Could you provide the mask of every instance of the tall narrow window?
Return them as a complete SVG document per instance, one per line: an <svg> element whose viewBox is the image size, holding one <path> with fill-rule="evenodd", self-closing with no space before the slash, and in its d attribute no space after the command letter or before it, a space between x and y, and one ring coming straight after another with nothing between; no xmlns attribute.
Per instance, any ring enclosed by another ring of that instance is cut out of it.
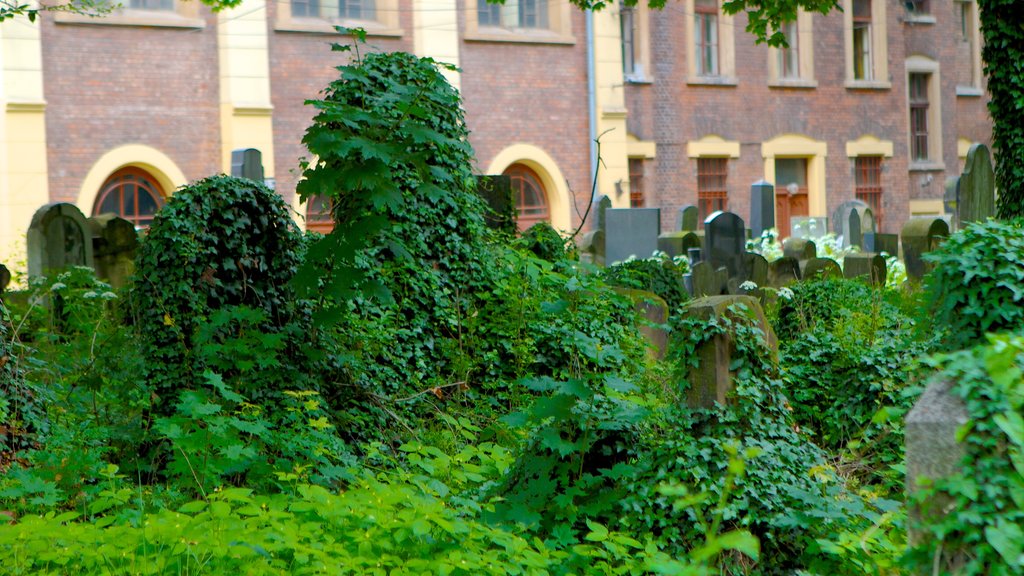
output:
<svg viewBox="0 0 1024 576"><path fill-rule="evenodd" d="M779 64L778 62L779 77L785 79L794 79L800 77L799 56L799 38L797 21L784 23L781 31L785 34L788 45L788 48L780 48L778 52Z"/></svg>
<svg viewBox="0 0 1024 576"><path fill-rule="evenodd" d="M175 11L174 0L129 0L128 7L132 9L159 11Z"/></svg>
<svg viewBox="0 0 1024 576"><path fill-rule="evenodd" d="M636 9L632 6L621 5L620 20L622 43L623 71L626 77L634 76L637 72L636 31Z"/></svg>
<svg viewBox="0 0 1024 576"><path fill-rule="evenodd" d="M491 26L507 28L543 29L549 28L549 0L508 0L502 4L491 4L483 0L477 0L477 22L479 26Z"/></svg>
<svg viewBox="0 0 1024 576"><path fill-rule="evenodd" d="M911 161L926 161L930 159L928 141L928 117L929 107L928 92L929 74L917 73L908 74L909 88L911 155Z"/></svg>
<svg viewBox="0 0 1024 576"><path fill-rule="evenodd" d="M955 4L959 7L960 27L960 41L957 46L957 95L981 96L981 73L980 32L976 11L976 2L972 0L959 0Z"/></svg>
<svg viewBox="0 0 1024 576"><path fill-rule="evenodd" d="M697 183L699 216L702 223L710 214L720 210L726 210L728 206L727 183L727 158L697 158Z"/></svg>
<svg viewBox="0 0 1024 576"><path fill-rule="evenodd" d="M719 53L718 4L717 0L694 0L695 24L694 30L695 34L696 72L698 76L719 76Z"/></svg>
<svg viewBox="0 0 1024 576"><path fill-rule="evenodd" d="M882 169L882 156L860 156L855 158L855 194L857 199L863 201L871 207L877 229L881 229L883 216L882 205L882 183L881 179Z"/></svg>
<svg viewBox="0 0 1024 576"><path fill-rule="evenodd" d="M339 0L339 16L344 19L365 20L374 20L376 17L376 11L375 0Z"/></svg>
<svg viewBox="0 0 1024 576"><path fill-rule="evenodd" d="M644 171L643 160L638 158L630 158L628 161L629 173L630 195L630 206L635 208L645 206Z"/></svg>
<svg viewBox="0 0 1024 576"><path fill-rule="evenodd" d="M873 80L872 51L872 27L871 0L853 0L853 72L855 80Z"/></svg>
<svg viewBox="0 0 1024 576"><path fill-rule="evenodd" d="M513 197L516 203L518 218L518 227L521 232L539 222L548 220L550 213L546 193L539 177L534 171L522 164L514 164L505 170L504 174L510 177Z"/></svg>
<svg viewBox="0 0 1024 576"><path fill-rule="evenodd" d="M481 26L501 26L501 5L487 2L487 0L477 0L478 8L478 24Z"/></svg>
<svg viewBox="0 0 1024 576"><path fill-rule="evenodd" d="M307 18L318 18L320 15L319 0L291 0L292 17Z"/></svg>
<svg viewBox="0 0 1024 576"><path fill-rule="evenodd" d="M95 204L94 215L113 213L133 223L138 230L148 228L156 212L165 202L164 195L159 185L151 175L138 168L130 167L119 170L109 177L102 187Z"/></svg>

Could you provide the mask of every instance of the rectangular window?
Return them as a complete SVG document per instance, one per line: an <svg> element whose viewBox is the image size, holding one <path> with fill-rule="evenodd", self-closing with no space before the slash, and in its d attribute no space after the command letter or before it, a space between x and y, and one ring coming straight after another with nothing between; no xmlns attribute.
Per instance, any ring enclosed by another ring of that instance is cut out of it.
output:
<svg viewBox="0 0 1024 576"><path fill-rule="evenodd" d="M861 156L855 158L855 195L857 199L863 201L871 207L877 229L881 229L882 217L882 185L881 181L882 167L882 156Z"/></svg>
<svg viewBox="0 0 1024 576"><path fill-rule="evenodd" d="M634 7L622 5L620 12L620 20L622 43L623 71L627 78L636 74L637 70L636 45L636 23L635 18L636 12Z"/></svg>
<svg viewBox="0 0 1024 576"><path fill-rule="evenodd" d="M929 161L928 136L928 117L929 107L928 92L929 74L917 73L910 73L909 78L909 95L911 142L911 161Z"/></svg>
<svg viewBox="0 0 1024 576"><path fill-rule="evenodd" d="M339 16L344 19L365 20L374 20L376 16L375 0L339 0Z"/></svg>
<svg viewBox="0 0 1024 576"><path fill-rule="evenodd" d="M871 53L872 40L871 35L871 0L853 0L853 12L852 16L853 28L853 64L854 80L873 80Z"/></svg>
<svg viewBox="0 0 1024 576"><path fill-rule="evenodd" d="M913 15L925 15L929 14L929 4L928 0L904 0L906 10Z"/></svg>
<svg viewBox="0 0 1024 576"><path fill-rule="evenodd" d="M701 223L712 213L719 210L723 211L727 209L727 187L726 183L727 171L727 158L697 158L697 182L699 217Z"/></svg>
<svg viewBox="0 0 1024 576"><path fill-rule="evenodd" d="M717 0L695 0L694 4L695 18L695 34L696 72L698 76L719 76L718 5Z"/></svg>
<svg viewBox="0 0 1024 576"><path fill-rule="evenodd" d="M630 206L634 208L644 207L645 203L643 159L631 158L628 161L630 192Z"/></svg>
<svg viewBox="0 0 1024 576"><path fill-rule="evenodd" d="M779 77L785 79L795 79L800 77L799 60L799 47L798 26L796 21L783 24L782 30L789 45L787 48L779 48L778 52L779 62Z"/></svg>
<svg viewBox="0 0 1024 576"><path fill-rule="evenodd" d="M508 0L503 4L489 4L484 0L478 0L477 17L478 25L508 28L541 29L549 29L549 7L548 0Z"/></svg>
<svg viewBox="0 0 1024 576"><path fill-rule="evenodd" d="M478 0L478 22L480 26L501 26L501 5L489 3L485 0Z"/></svg>
<svg viewBox="0 0 1024 576"><path fill-rule="evenodd" d="M130 0L128 7L131 9L158 11L175 11L174 0Z"/></svg>
<svg viewBox="0 0 1024 576"><path fill-rule="evenodd" d="M320 11L319 0L291 0L292 16L297 17L318 18L320 15Z"/></svg>

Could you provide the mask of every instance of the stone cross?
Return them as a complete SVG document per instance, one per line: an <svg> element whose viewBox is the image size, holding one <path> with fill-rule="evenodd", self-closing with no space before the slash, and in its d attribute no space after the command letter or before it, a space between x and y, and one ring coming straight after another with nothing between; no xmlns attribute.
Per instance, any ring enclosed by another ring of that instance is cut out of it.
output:
<svg viewBox="0 0 1024 576"><path fill-rule="evenodd" d="M965 168L959 182L957 209L957 223L959 230L969 222L983 222L988 218L995 216L995 186L994 173L988 148L984 144L976 143L970 147L967 155Z"/></svg>
<svg viewBox="0 0 1024 576"><path fill-rule="evenodd" d="M30 276L38 276L71 266L93 266L93 254L92 235L85 217L75 205L68 203L55 203L42 206L34 215L27 233L28 272Z"/></svg>

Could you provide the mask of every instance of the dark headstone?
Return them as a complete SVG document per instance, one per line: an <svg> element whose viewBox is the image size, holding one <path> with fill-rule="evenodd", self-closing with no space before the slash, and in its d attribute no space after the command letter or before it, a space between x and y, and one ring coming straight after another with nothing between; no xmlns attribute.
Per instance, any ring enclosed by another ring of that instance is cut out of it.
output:
<svg viewBox="0 0 1024 576"><path fill-rule="evenodd" d="M743 221L740 217L732 213L719 211L710 215L705 221L705 244L704 255L706 260L716 269L723 267L727 269L729 278L743 275L743 264L742 257L745 252L745 229Z"/></svg>
<svg viewBox="0 0 1024 576"><path fill-rule="evenodd" d="M988 218L995 216L995 186L994 173L988 148L984 144L976 143L969 148L966 160L965 168L960 179L957 218L958 228L962 229L967 222L983 222Z"/></svg>
<svg viewBox="0 0 1024 576"><path fill-rule="evenodd" d="M775 227L775 201L774 188L772 184L762 179L751 185L751 200L750 229L754 238L760 237L763 231Z"/></svg>
<svg viewBox="0 0 1024 576"><path fill-rule="evenodd" d="M34 215L27 234L28 271L30 276L40 276L52 270L57 270L72 266L93 266L93 248L91 238L91 232L85 217L75 205L68 203L56 203L43 206Z"/></svg>
<svg viewBox="0 0 1024 576"><path fill-rule="evenodd" d="M9 269L4 265L0 263L0 295L2 295L5 290L10 283L12 278Z"/></svg>
<svg viewBox="0 0 1024 576"><path fill-rule="evenodd" d="M924 217L911 219L903 226L902 233L903 258L906 268L908 279L919 280L931 269L931 265L923 260L923 255L937 248L940 243L949 235L949 228L944 219Z"/></svg>
<svg viewBox="0 0 1024 576"><path fill-rule="evenodd" d="M506 175L477 175L476 180L476 193L482 197L490 210L485 214L485 221L490 228L510 234L515 234L517 230L517 225L516 221L517 213L513 197L510 177Z"/></svg>
<svg viewBox="0 0 1024 576"><path fill-rule="evenodd" d="M848 254L844 259L843 268L843 272L845 277L850 279L855 278L865 278L875 285L884 285L886 279L887 269L885 258L878 254L862 253Z"/></svg>
<svg viewBox="0 0 1024 576"><path fill-rule="evenodd" d="M664 252L671 257L687 255L689 248L699 248L703 245L702 237L694 232L669 232L661 234L658 238L658 250Z"/></svg>
<svg viewBox="0 0 1024 576"><path fill-rule="evenodd" d="M744 267L747 272L747 276L746 280L755 283L759 288L766 286L768 281L769 267L769 263L762 255L748 252L743 255L744 261Z"/></svg>
<svg viewBox="0 0 1024 576"><path fill-rule="evenodd" d="M791 237L784 240L782 244L784 256L793 258L797 260L808 260L817 256L816 244L811 240Z"/></svg>
<svg viewBox="0 0 1024 576"><path fill-rule="evenodd" d="M699 211L698 207L691 205L687 205L680 208L677 217L677 230L682 231L696 231L699 224Z"/></svg>
<svg viewBox="0 0 1024 576"><path fill-rule="evenodd" d="M769 263L768 278L768 286L775 288L780 288L796 282L800 280L800 270L798 260L794 258L785 256Z"/></svg>
<svg viewBox="0 0 1024 576"><path fill-rule="evenodd" d="M626 260L630 257L649 258L658 248L658 239L660 228L660 210L656 208L612 208L604 211L605 221L605 262L609 264Z"/></svg>
<svg viewBox="0 0 1024 576"><path fill-rule="evenodd" d="M814 258L807 261L803 268L802 278L805 280L817 280L833 278L843 278L843 272L839 265L835 260L828 258Z"/></svg>
<svg viewBox="0 0 1024 576"><path fill-rule="evenodd" d="M115 288L126 286L135 269L134 261L139 242L138 233L132 223L114 214L104 214L88 218L94 252L94 262L97 276Z"/></svg>
<svg viewBox="0 0 1024 576"><path fill-rule="evenodd" d="M714 270L708 262L697 262L691 266L691 271L689 275L691 277L692 287L691 297L696 298L721 295L722 291L722 285Z"/></svg>
<svg viewBox="0 0 1024 576"><path fill-rule="evenodd" d="M262 155L259 149L250 148L248 149L237 149L232 151L231 162L231 175L248 179L253 180L262 184L264 181L264 172L262 162Z"/></svg>
<svg viewBox="0 0 1024 576"><path fill-rule="evenodd" d="M889 256L899 256L899 236L896 234L872 233L865 233L864 238L864 251L874 253L884 253Z"/></svg>
<svg viewBox="0 0 1024 576"><path fill-rule="evenodd" d="M954 215L952 221L954 226L958 226L959 214L960 180L960 176L953 176L946 179L943 201L944 213Z"/></svg>

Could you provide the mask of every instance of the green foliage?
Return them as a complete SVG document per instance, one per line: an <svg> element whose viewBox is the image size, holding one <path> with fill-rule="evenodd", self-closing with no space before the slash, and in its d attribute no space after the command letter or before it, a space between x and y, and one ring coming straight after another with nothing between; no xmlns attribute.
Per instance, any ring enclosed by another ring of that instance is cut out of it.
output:
<svg viewBox="0 0 1024 576"><path fill-rule="evenodd" d="M990 220L984 223L971 223L964 229L954 234L936 250L925 257L936 266L926 281L930 300L929 305L937 325L947 327L943 343L952 348L960 348L981 342L986 332L996 332L1020 326L1024 321L1024 219L1008 222Z"/></svg>
<svg viewBox="0 0 1024 576"><path fill-rule="evenodd" d="M578 255L575 244L563 237L548 222L538 222L525 231L513 241L512 246L517 249L530 252L540 259L550 262L559 262L565 260L578 261Z"/></svg>
<svg viewBox="0 0 1024 576"><path fill-rule="evenodd" d="M998 217L1007 219L1024 216L1024 164L1021 160L1024 156L1024 76L1018 67L1024 56L1024 31L1019 25L1019 4L1013 0L978 0L981 28L984 38L982 54L988 79L987 89L991 97L988 105L993 124L993 145L996 163L996 187L1000 191L997 200Z"/></svg>
<svg viewBox="0 0 1024 576"><path fill-rule="evenodd" d="M246 306L264 313L261 329L272 334L296 319L297 309L289 283L299 264L300 237L282 197L262 185L249 180L225 176L217 176L195 182L179 190L157 214L137 256L135 281L130 291L131 310L149 362L147 379L160 397L172 402L178 390L192 386L205 365L196 353L201 335L198 329L218 310L232 306Z"/></svg>
<svg viewBox="0 0 1024 576"><path fill-rule="evenodd" d="M760 238L753 239L747 241L747 250L761 254L764 258L770 262L778 259L783 256L783 248L776 228L770 228L763 231Z"/></svg>
<svg viewBox="0 0 1024 576"><path fill-rule="evenodd" d="M670 312L676 311L690 298L682 281L682 276L687 270L676 264L674 260L663 255L644 259L631 259L608 266L602 270L602 277L610 285L653 292L662 298L668 304Z"/></svg>
<svg viewBox="0 0 1024 576"><path fill-rule="evenodd" d="M916 528L926 533L909 557L913 568L931 567L938 557L959 557L963 564L956 573L968 575L1001 575L1020 574L1024 569L1024 412L1024 335L988 335L987 342L970 349L938 357L934 363L943 370L941 377L953 382L952 393L962 398L970 420L956 433L965 450L960 473L951 478L939 480L921 494L926 499L940 498L944 506L933 514L924 506L923 521Z"/></svg>
<svg viewBox="0 0 1024 576"><path fill-rule="evenodd" d="M36 427L35 423L43 419L39 405L33 401L35 394L24 379L24 372L17 353L9 311L0 300L0 472L8 467L11 455L28 444L30 430Z"/></svg>

